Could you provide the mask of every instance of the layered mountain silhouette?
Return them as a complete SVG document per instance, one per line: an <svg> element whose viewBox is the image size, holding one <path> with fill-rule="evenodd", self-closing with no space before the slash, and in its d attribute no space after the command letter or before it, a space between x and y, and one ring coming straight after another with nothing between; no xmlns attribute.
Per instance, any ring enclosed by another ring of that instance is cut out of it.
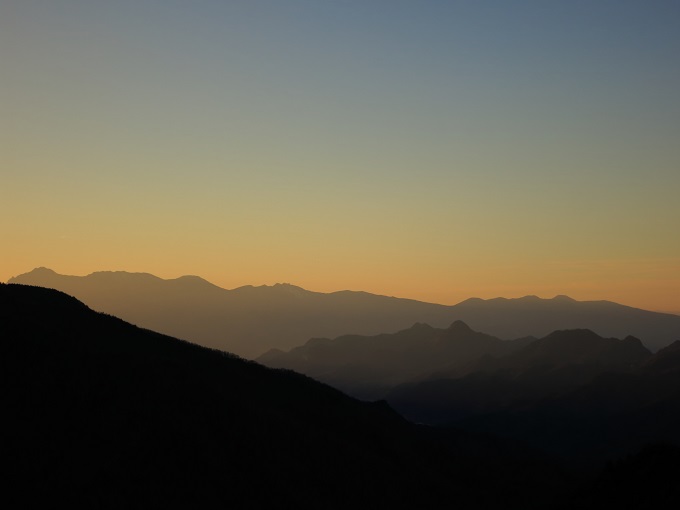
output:
<svg viewBox="0 0 680 510"><path fill-rule="evenodd" d="M527 337L508 342L473 330L460 320L445 330L418 324L401 332L368 337L342 336L333 340L314 339L288 352L272 351L257 359L266 365L291 369L307 374L360 398L385 398L390 405L409 420L440 426L452 426L518 440L539 449L583 465L598 466L607 458L634 453L648 443L658 441L680 442L680 380L680 340L653 354L636 337L606 338L586 329L556 331L539 339Z"/></svg>
<svg viewBox="0 0 680 510"><path fill-rule="evenodd" d="M247 286L231 290L223 289L195 276L166 280L145 273L99 272L82 277L61 275L45 268L40 268L11 279L10 282L54 288L75 296L96 310L112 314L138 325L190 340L199 344L253 358L273 348L287 350L302 344L311 338L333 338L345 334L370 335L399 332L420 321L442 329L456 320L462 320L472 328L503 339L510 339L528 336L541 337L560 329L587 328L602 336L622 338L630 334L641 339L646 347L655 352L680 337L680 316L641 310L605 301L579 302L564 296L548 299L533 297L483 300L474 298L452 306L447 306L353 291L326 293L312 292L289 284L255 287Z"/></svg>
<svg viewBox="0 0 680 510"><path fill-rule="evenodd" d="M387 396L388 401L404 415L417 421L433 423L449 423L475 414L492 412L512 407L523 407L589 383L602 374L617 373L630 374L653 356L634 336L621 340L613 338L603 338L588 330L566 330L554 332L544 338L531 342L508 354L500 357L488 355L480 358L463 373L454 371L432 374L428 379L405 384L392 390Z"/></svg>
<svg viewBox="0 0 680 510"><path fill-rule="evenodd" d="M557 296L552 299L542 299L535 296L526 296L518 299L497 298L486 300L472 298L455 305L456 318L463 320L473 328L503 338L515 338L525 336L543 337L556 330L581 329L588 329L604 337L624 338L628 336L639 338L646 347L654 352L680 338L678 327L680 323L680 316L643 310L608 301L577 301L566 296Z"/></svg>
<svg viewBox="0 0 680 510"><path fill-rule="evenodd" d="M522 441L544 451L590 465L604 459L633 453L646 444L659 441L680 445L680 340L652 355L633 336L622 340L602 338L587 330L557 331L502 358L482 360L477 368L463 377L437 379L400 386L387 395L387 402L409 419L429 423L447 423L478 432L494 433Z"/></svg>
<svg viewBox="0 0 680 510"><path fill-rule="evenodd" d="M58 291L30 286L0 284L0 340L5 440L0 451L5 477L4 501L24 507L61 503L88 508L141 507L340 508L367 504L400 508L444 508L454 504L466 508L496 500L482 490L490 477L516 466L518 476L496 485L511 496L522 481L537 477L550 486L564 488L565 479L559 471L503 441L463 432L448 432L446 441L440 441L426 429L409 424L383 403L360 403L327 386L292 372L268 369L257 364L130 325L115 317L93 312L82 303ZM545 496L534 491L519 498L539 501Z"/></svg>
<svg viewBox="0 0 680 510"><path fill-rule="evenodd" d="M327 294L308 291L289 284L256 287L248 286L230 290L219 288L198 277L183 277L172 280L164 280L149 274L118 272L97 272L84 277L60 275L48 269L41 268L9 280L10 282L53 288L74 296L96 310L114 315L137 325L189 340L199 344L253 358L272 348L289 349L314 336L336 336L348 333L376 334L406 328L418 320L443 325L449 322L449 309L445 306L358 292L344 291Z"/></svg>
<svg viewBox="0 0 680 510"><path fill-rule="evenodd" d="M272 350L259 357L257 361L270 367L291 369L332 385L353 396L364 399L381 399L395 386L427 377L439 372L452 373L463 372L484 356L502 356L526 345L535 339L531 337L510 341L506 341L472 330L463 321L456 321L445 329L438 329L418 322L410 328L396 333L371 336L345 335L332 340L319 338L310 340L305 344L287 352Z"/></svg>
<svg viewBox="0 0 680 510"><path fill-rule="evenodd" d="M483 416L479 415L464 420L460 425L478 431L503 430L503 436L522 439L545 451L586 460L597 460L630 454L646 443L661 442L680 445L680 369L676 369L665 373L659 373L643 370L631 374L619 373L602 374L586 385L519 409L507 409Z"/></svg>
<svg viewBox="0 0 680 510"><path fill-rule="evenodd" d="M400 417L384 402L359 402L326 385L290 371L270 369L243 359L133 326L117 318L93 311L76 299L54 290L30 286L0 284L0 379L2 383L5 439L0 447L5 485L3 501L13 508L61 504L81 508L216 507L255 508L345 508L370 505L393 508L600 508L603 501L619 500L624 508L667 507L678 497L677 458L680 341L651 356L636 339L602 339L589 332L558 332L495 357L473 360L463 378L515 370L524 375L536 366L607 365L607 370L589 383L522 407L505 407L494 413L471 414L456 427L434 428L411 424ZM604 452L630 451L619 446L646 445L639 453L611 464L598 476L566 471L557 464L570 447L601 459ZM447 335L494 346L498 341L456 323L433 338L445 343ZM559 455L552 460L527 443Z"/></svg>

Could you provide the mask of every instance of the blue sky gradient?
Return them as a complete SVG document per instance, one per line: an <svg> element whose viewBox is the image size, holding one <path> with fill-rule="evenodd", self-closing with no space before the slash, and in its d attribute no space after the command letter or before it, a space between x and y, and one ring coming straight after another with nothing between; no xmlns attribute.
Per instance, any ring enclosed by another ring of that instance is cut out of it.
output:
<svg viewBox="0 0 680 510"><path fill-rule="evenodd" d="M0 279L43 265L80 274L101 269L145 270L165 277L194 272L224 286L290 281L315 290L354 288L444 302L479 296L568 293L576 298L607 298L657 309L680 311L680 199L680 3L672 1L232 1L67 1L8 0L0 3L0 53L3 63L2 175L5 189L0 211L7 242Z"/></svg>

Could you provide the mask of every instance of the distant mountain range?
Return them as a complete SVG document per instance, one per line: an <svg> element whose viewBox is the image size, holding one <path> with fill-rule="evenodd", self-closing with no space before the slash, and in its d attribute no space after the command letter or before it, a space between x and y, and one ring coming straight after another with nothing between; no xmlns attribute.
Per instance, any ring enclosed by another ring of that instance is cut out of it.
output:
<svg viewBox="0 0 680 510"><path fill-rule="evenodd" d="M463 372L470 366L474 366L483 356L502 356L520 348L535 340L532 336L512 341L507 341L470 329L463 321L456 321L445 329L434 328L426 324L418 323L408 329L396 333L371 336L347 335L332 339L315 338L287 352L273 349L255 360L270 367L294 370L331 385L355 397L370 400L384 398L390 390L402 384L431 376L435 373L446 372Z"/></svg>
<svg viewBox="0 0 680 510"><path fill-rule="evenodd" d="M541 337L560 329L586 328L606 337L636 336L650 350L655 351L680 338L680 316L641 310L605 301L578 302L562 295L550 300L532 296L516 299L470 299L456 305L448 306L352 291L325 293L313 292L288 284L256 287L248 286L231 290L223 289L193 275L166 280L145 273L97 272L83 277L61 275L44 267L13 278L9 282L54 288L75 296L94 309L120 317L132 323L252 359L273 348L287 350L302 344L311 338L333 338L345 334L374 335L401 331L420 321L442 329L456 320L462 320L472 328L503 339L509 339L527 336Z"/></svg>
<svg viewBox="0 0 680 510"><path fill-rule="evenodd" d="M430 423L450 423L477 414L484 414L517 406L524 408L544 399L553 397L588 384L603 374L631 374L643 368L652 355L635 337L628 337L623 340L601 337L588 330L563 330L552 333L501 356L488 355L480 357L463 372L453 371L435 373L426 378L394 388L386 397L393 406L410 419Z"/></svg>
<svg viewBox="0 0 680 510"><path fill-rule="evenodd" d="M578 301L562 295L549 299L542 299L535 296L528 296L516 299L497 298L486 300L475 298L469 299L454 306L456 318L464 321L472 328L503 338L516 338L524 336L543 337L557 330L580 329L588 329L603 337L624 338L628 336L639 338L646 347L654 352L680 338L680 316L671 314L648 311L627 306L608 301Z"/></svg>
<svg viewBox="0 0 680 510"><path fill-rule="evenodd" d="M416 422L454 426L476 432L484 432L522 441L544 451L585 465L634 452L646 443L662 441L680 445L680 339L652 355L636 338L603 338L588 330L566 330L555 332L504 355L482 357L464 373L456 372L432 374L429 378L395 387L385 397L389 404L406 417Z"/></svg>
<svg viewBox="0 0 680 510"><path fill-rule="evenodd" d="M334 386L356 397L367 399L383 398L402 415L415 422L441 426L451 426L515 439L580 465L595 465L607 458L633 453L649 442L664 441L680 444L680 340L653 354L635 337L605 338L585 329L555 331L538 340L529 336L508 342L473 330L457 320L446 330L419 324L398 333L373 336L342 336L333 340L314 339L288 352L273 350L257 359L263 364L298 371Z"/></svg>

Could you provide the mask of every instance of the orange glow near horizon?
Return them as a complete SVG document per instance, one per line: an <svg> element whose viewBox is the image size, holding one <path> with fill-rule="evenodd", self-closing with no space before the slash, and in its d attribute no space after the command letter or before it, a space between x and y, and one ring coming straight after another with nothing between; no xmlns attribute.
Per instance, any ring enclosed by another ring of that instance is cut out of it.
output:
<svg viewBox="0 0 680 510"><path fill-rule="evenodd" d="M185 7L129 2L10 2L0 22L5 90L2 96L0 171L0 281L44 265L62 274L82 275L101 270L148 272L167 279L193 273L225 288L286 282L320 292L348 289L449 304L469 298L567 295L579 300L610 300L641 308L680 313L680 144L678 97L680 38L675 7L575 5L536 9L532 2L489 8L459 2L405 2L391 10L370 2L270 2L207 2Z"/></svg>
<svg viewBox="0 0 680 510"><path fill-rule="evenodd" d="M680 314L680 303L677 293L680 283L680 276L675 268L675 279L669 279L664 275L673 274L674 261L647 261L646 267L636 272L631 264L607 262L609 269L596 273L592 268L574 269L561 273L554 272L554 267L564 264L549 264L540 271L535 268L481 268L475 271L470 268L456 272L451 270L443 279L439 274L422 272L416 278L376 272L370 275L355 274L342 268L333 273L315 275L310 272L314 278L306 277L304 268L289 268L280 272L287 277L277 277L276 273L254 268L231 270L204 266L202 272L167 263L165 271L160 261L124 267L107 265L107 259L100 259L102 265L96 265L96 257L91 261L78 264L71 260L56 260L52 265L36 261L33 267L25 267L25 261L20 261L14 266L3 264L2 282L37 267L48 267L61 274L82 276L98 271L121 271L150 273L167 280L189 274L197 275L222 288L231 289L246 285L272 285L276 283L289 283L313 291L326 293L342 290L366 291L371 293L451 305L472 297L487 299L499 297L514 298L530 295L548 298L563 294L581 301L606 300L648 310ZM619 272L636 273L628 280L616 280Z"/></svg>

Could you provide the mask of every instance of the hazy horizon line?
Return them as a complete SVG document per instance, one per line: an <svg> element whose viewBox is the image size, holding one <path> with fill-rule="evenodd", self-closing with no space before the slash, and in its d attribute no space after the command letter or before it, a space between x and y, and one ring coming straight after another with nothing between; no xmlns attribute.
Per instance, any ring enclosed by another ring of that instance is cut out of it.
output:
<svg viewBox="0 0 680 510"><path fill-rule="evenodd" d="M513 297L499 296L483 298L474 295L451 304L396 295L383 294L377 291L360 290L348 288L329 291L318 291L289 282L276 282L269 284L248 284L231 287L223 286L197 274L184 274L174 277L165 277L146 271L110 270L99 270L84 274L65 274L46 266L39 266L30 270L8 278L5 283L9 283L13 279L43 269L60 276L68 276L82 278L99 273L122 273L134 275L149 275L164 281L172 281L187 277L198 278L210 284L223 290L230 291L249 287L253 288L272 287L283 285L299 288L305 291L320 294L331 294L343 292L356 292L400 299L404 299L445 306L454 306L469 300L476 299L487 301L498 299L513 300L528 298L537 298L541 300L552 300L565 297L578 302L610 302L634 308L680 316L680 310L642 308L610 299L577 299L565 293L556 294L549 297L543 297L538 294L524 294Z"/></svg>

